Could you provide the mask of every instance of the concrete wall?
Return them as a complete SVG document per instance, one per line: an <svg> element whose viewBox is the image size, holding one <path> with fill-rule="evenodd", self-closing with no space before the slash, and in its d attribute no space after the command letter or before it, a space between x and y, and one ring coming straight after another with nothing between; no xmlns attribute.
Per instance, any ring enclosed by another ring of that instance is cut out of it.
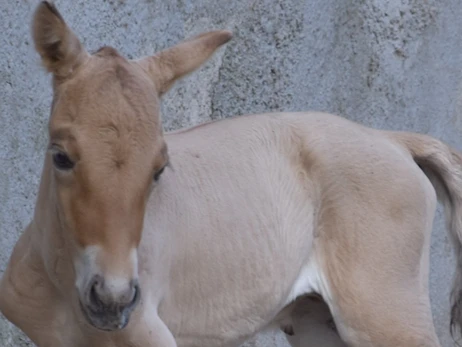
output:
<svg viewBox="0 0 462 347"><path fill-rule="evenodd" d="M164 99L163 111L166 130L238 114L277 110L319 110L337 113L362 123L380 128L413 130L433 135L462 150L462 20L462 3L458 0L212 0L122 0L74 1L57 0L57 6L91 51L103 44L113 45L129 58L149 54L199 32L215 28L229 28L235 33L235 38L199 71L180 82ZM13 245L31 216L46 142L46 125L51 97L49 78L39 67L38 57L33 50L29 32L30 16L37 1L27 0L0 0L0 273L4 268ZM431 275L430 282L435 324L444 347L454 346L448 335L448 296L453 267L450 247L439 208L433 234ZM0 318L0 346L31 346L13 326ZM280 335L260 335L252 345L285 346L284 338Z"/></svg>

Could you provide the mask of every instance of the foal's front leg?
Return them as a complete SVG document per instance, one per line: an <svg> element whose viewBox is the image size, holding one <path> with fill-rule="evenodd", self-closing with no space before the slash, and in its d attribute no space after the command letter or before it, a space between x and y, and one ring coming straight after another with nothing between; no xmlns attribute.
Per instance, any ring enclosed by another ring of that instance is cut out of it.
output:
<svg viewBox="0 0 462 347"><path fill-rule="evenodd" d="M7 267L0 281L0 310L6 318L20 329L39 347L54 347L71 346L64 338L66 321L66 316L59 313L58 295L46 275L40 258L32 250L27 229L21 236L14 248Z"/></svg>
<svg viewBox="0 0 462 347"><path fill-rule="evenodd" d="M177 347L176 341L168 328L156 313L155 309L144 312L140 318L136 317L135 321L132 323L130 328L126 332L122 331L121 333L126 335L125 339L127 343L119 347Z"/></svg>

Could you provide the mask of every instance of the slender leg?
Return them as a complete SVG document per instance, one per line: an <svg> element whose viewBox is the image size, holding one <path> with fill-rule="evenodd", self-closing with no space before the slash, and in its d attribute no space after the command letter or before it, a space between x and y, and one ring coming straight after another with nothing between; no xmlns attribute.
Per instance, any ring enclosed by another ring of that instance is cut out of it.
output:
<svg viewBox="0 0 462 347"><path fill-rule="evenodd" d="M325 207L320 213L319 237L315 242L315 259L318 265L320 294L324 297L334 318L338 332L349 347L440 347L434 328L428 288L430 239L436 202L433 189L428 182L420 177L420 173L412 180L407 180L405 185L398 182L393 186L388 176L368 175L362 182L362 190L358 193L351 189L345 199L341 199L337 196L325 202ZM410 170L396 173L397 177L407 175Z"/></svg>
<svg viewBox="0 0 462 347"><path fill-rule="evenodd" d="M363 251L337 252L336 256L324 257L326 280L329 289L325 296L335 321L338 332L348 346L358 347L440 347L434 328L428 290L428 254L427 241L421 240L422 248L418 248L415 243L410 247L406 235L411 235L410 240L419 241L419 233L403 233L401 239L397 238L399 244L374 243L365 240ZM383 234L390 231L382 229ZM423 231L420 236L425 235Z"/></svg>
<svg viewBox="0 0 462 347"><path fill-rule="evenodd" d="M14 249L7 267L0 282L0 310L6 318L20 329L39 347L48 347L73 346L66 343L65 337L66 329L61 328L68 323L66 314L58 314L58 296L43 270L41 260L32 254L27 233L24 232Z"/></svg>
<svg viewBox="0 0 462 347"><path fill-rule="evenodd" d="M401 291L399 300L390 293L388 297L383 293L377 293L380 298L380 302L374 302L369 298L358 298L355 304L343 302L335 305L336 311L335 318L339 332L348 345L353 347L436 347L440 347L433 325L430 308L426 302L426 298L417 296L413 299L412 294L409 290L406 294Z"/></svg>
<svg viewBox="0 0 462 347"><path fill-rule="evenodd" d="M164 323L157 315L155 309L150 310L146 310L140 319L136 319L129 332L121 332L124 336L124 340L128 342L122 346L137 347L176 347L177 345L173 336L168 328Z"/></svg>

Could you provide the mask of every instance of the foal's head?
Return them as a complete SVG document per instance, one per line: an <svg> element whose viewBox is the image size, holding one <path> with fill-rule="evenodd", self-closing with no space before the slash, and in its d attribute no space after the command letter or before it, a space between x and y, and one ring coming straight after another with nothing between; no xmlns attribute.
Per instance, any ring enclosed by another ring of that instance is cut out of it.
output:
<svg viewBox="0 0 462 347"><path fill-rule="evenodd" d="M168 152L163 136L159 110L159 96L166 92L176 79L194 70L210 57L215 50L230 39L231 33L224 31L210 32L181 43L154 56L134 61L125 59L113 48L105 47L90 56L54 6L47 2L41 2L35 13L33 23L33 35L36 48L47 70L53 74L54 96L49 125L49 146L45 167L50 170L60 222L75 247L76 286L84 315L93 326L106 330L116 330L125 327L140 297L137 264L137 250L140 240L146 203L151 189L168 163Z"/></svg>

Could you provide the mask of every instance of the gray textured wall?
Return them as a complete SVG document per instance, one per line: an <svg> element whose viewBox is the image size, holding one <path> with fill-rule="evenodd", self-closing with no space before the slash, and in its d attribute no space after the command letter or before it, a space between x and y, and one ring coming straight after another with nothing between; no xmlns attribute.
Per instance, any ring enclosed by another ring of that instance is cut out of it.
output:
<svg viewBox="0 0 462 347"><path fill-rule="evenodd" d="M71 1L57 0L58 7L89 49L96 49L103 44L113 45L129 58L149 54L199 32L215 28L229 28L235 33L234 39L200 70L177 84L163 101L164 127L168 130L237 114L276 110L319 110L337 113L362 123L380 128L403 129L431 134L462 150L462 40L462 3L458 0L218 0L125 0ZM41 69L30 38L29 25L36 0L0 0L0 273L4 268L14 243L31 216L46 142L46 125L51 97L49 78ZM430 281L435 324L444 347L454 346L448 335L448 296L453 267L450 245L443 227L442 214L439 208L433 235L431 276ZM0 346L30 346L26 338L0 317ZM254 343L259 346L286 346L281 335L260 335Z"/></svg>

